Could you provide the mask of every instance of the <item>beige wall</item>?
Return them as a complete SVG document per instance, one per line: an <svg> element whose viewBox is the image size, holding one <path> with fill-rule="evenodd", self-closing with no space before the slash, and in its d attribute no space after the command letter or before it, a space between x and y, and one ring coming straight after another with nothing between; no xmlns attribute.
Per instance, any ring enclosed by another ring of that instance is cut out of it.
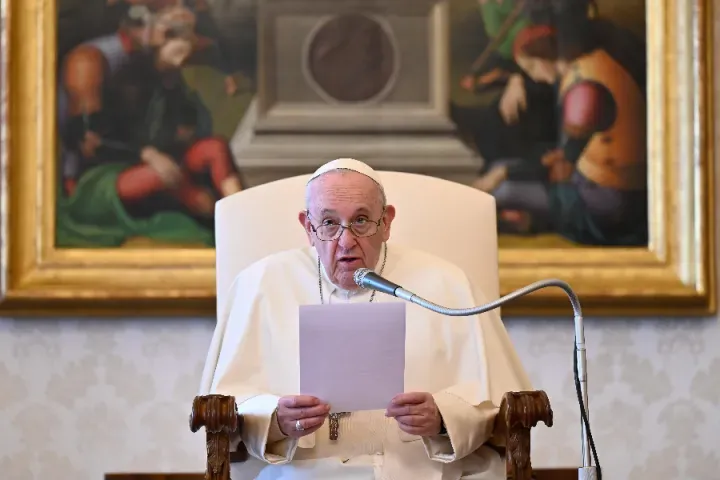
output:
<svg viewBox="0 0 720 480"><path fill-rule="evenodd" d="M53 320L21 321L0 318L0 478L11 480L101 480L106 471L201 471L204 467L204 435L188 432L188 415L213 327L212 319ZM601 462L607 479L711 480L720 478L720 319L617 319L588 319L587 332L591 419ZM510 319L506 324L537 388L547 390L557 415L554 428L537 427L534 442L535 466L571 466L579 464L579 413L572 384L572 324L569 318L549 321Z"/></svg>

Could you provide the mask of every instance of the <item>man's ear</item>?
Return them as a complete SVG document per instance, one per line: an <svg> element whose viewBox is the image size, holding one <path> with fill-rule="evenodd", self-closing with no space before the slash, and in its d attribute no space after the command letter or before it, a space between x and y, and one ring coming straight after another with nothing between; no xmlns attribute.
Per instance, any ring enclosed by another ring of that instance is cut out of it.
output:
<svg viewBox="0 0 720 480"><path fill-rule="evenodd" d="M301 210L298 215L298 220L304 229L309 241L310 245L314 245L314 237L312 231L310 227L310 222L306 210Z"/></svg>
<svg viewBox="0 0 720 480"><path fill-rule="evenodd" d="M383 225L380 227L383 227L383 240L387 242L390 236L391 224L395 217L396 211L394 205L387 205L385 209L385 213L383 216Z"/></svg>

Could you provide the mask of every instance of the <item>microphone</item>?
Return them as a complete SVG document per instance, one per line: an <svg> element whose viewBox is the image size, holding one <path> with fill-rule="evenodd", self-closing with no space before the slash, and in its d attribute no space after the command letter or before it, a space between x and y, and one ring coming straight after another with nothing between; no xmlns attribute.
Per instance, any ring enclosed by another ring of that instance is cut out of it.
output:
<svg viewBox="0 0 720 480"><path fill-rule="evenodd" d="M398 285L382 277L378 274L371 270L366 268L362 268L354 271L353 279L356 284L362 288L369 289L408 300L409 299L403 297L407 295L413 296L410 292L408 292Z"/></svg>
<svg viewBox="0 0 720 480"><path fill-rule="evenodd" d="M602 473L590 428L589 417L587 383L587 366L583 316L580 302L576 294L566 282L558 279L549 279L536 282L506 295L492 302L480 306L461 309L448 308L429 301L384 278L366 267L354 271L353 280L358 286L365 289L375 290L407 301L437 313L448 316L470 316L487 312L495 309L510 301L547 287L556 287L562 289L568 297L574 313L575 336L573 362L576 391L580 406L582 435L581 439L582 465L578 472L578 480L602 480ZM595 463L597 467L592 465L591 452Z"/></svg>

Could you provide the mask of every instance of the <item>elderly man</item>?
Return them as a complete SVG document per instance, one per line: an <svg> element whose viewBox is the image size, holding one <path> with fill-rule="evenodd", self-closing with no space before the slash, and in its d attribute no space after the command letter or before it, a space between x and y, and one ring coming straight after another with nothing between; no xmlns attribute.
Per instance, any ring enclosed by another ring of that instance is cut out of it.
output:
<svg viewBox="0 0 720 480"><path fill-rule="evenodd" d="M391 280L449 307L468 307L485 300L474 298L469 281L460 268L422 252L388 242L396 210L388 203L378 174L363 162L343 158L321 166L309 180L306 190L306 208L299 213L299 222L309 241L309 247L272 254L242 271L232 285L224 317L219 319L218 331L224 331L220 347L209 354L203 390L235 397L240 414L244 416L244 428L235 442L244 441L251 459L232 466L232 480L257 479L409 480L504 479L504 462L492 447L494 422L503 393L531 388L512 354L493 344L502 325L488 317L447 318L411 304L407 308L405 392L397 392L384 411L368 411L328 416L329 406L317 398L299 395L298 334L298 306L312 304L402 301L393 297L357 288L352 275L359 268L369 267ZM441 219L426 219L429 233ZM501 358L485 355L492 348Z"/></svg>

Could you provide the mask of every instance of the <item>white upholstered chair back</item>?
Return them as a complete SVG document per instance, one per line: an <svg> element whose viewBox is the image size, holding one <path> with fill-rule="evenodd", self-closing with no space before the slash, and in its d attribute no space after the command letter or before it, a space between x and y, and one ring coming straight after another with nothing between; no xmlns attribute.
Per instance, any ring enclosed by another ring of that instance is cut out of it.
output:
<svg viewBox="0 0 720 480"><path fill-rule="evenodd" d="M495 201L493 197L467 186L429 176L395 172L380 172L388 200L397 209L389 244L399 243L423 250L452 262L464 270L472 283L477 303L494 300L499 296L498 258ZM256 261L276 252L308 245L307 237L297 220L298 214L304 207L304 190L309 174L284 179L245 190L219 201L216 206L216 269L218 321L209 350L201 382L200 395L207 395L211 390L211 385L224 336L227 318L224 311L230 286L239 272ZM484 328L486 355L494 361L504 363L500 368L511 369L522 382L522 390L532 390L532 385L505 329L498 310L486 313Z"/></svg>
<svg viewBox="0 0 720 480"><path fill-rule="evenodd" d="M428 252L452 262L464 270L472 283L478 299L494 300L499 296L498 257L495 202L492 196L467 186L435 177L406 173L384 171L380 173L389 203L395 206L397 211L393 224L389 244L400 243ZM304 206L304 190L309 174L280 180L254 187L222 199L216 205L216 259L217 303L218 315L222 315L229 289L236 275L246 267L265 256L284 250L308 245L307 236L296 218Z"/></svg>

